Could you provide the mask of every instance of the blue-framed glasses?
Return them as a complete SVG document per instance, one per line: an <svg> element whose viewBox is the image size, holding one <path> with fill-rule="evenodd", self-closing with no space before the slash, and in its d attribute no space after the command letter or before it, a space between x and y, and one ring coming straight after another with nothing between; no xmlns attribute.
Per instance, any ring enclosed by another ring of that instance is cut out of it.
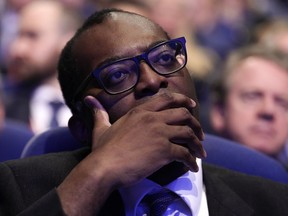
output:
<svg viewBox="0 0 288 216"><path fill-rule="evenodd" d="M131 89L137 84L140 76L140 70L139 66L141 61L145 61L155 72L161 75L168 75L176 72L182 69L186 65L187 61L186 47L185 46L186 41L184 37L179 38L170 40L160 43L148 50L142 54L134 57L121 59L110 63L95 69L82 83L76 91L74 99L76 99L79 95L88 85L92 78L95 78L100 88L104 89L107 93L113 95L122 93Z"/></svg>

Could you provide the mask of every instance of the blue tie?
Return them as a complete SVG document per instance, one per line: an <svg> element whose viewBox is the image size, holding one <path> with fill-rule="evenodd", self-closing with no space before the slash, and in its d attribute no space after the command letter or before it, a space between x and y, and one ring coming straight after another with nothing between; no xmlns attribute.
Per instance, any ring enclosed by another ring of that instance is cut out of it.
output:
<svg viewBox="0 0 288 216"><path fill-rule="evenodd" d="M161 188L161 189L154 191L153 192L146 195L142 200L140 204L140 206L145 210L143 211L149 214L147 215L156 216L162 216L165 211L167 210L168 206L174 202L178 199L181 199L178 195L171 191L165 188Z"/></svg>

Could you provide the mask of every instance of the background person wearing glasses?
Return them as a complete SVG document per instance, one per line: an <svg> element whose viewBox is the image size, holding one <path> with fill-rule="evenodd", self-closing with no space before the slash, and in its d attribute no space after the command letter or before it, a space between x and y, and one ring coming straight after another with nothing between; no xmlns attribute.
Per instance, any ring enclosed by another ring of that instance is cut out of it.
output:
<svg viewBox="0 0 288 216"><path fill-rule="evenodd" d="M117 10L106 10L93 14L84 24L63 50L59 64L59 79L66 102L73 112L73 116L69 122L70 131L80 140L88 143L92 148L84 148L74 152L60 153L3 163L0 167L0 215L46 215L110 215L202 215L237 215L241 216L256 215L288 215L288 186L257 178L239 174L226 170L202 164L200 158L207 156L200 142L205 138L197 117L197 101L192 80L185 66L186 62L185 42L184 38L170 39L160 27L142 16Z"/></svg>

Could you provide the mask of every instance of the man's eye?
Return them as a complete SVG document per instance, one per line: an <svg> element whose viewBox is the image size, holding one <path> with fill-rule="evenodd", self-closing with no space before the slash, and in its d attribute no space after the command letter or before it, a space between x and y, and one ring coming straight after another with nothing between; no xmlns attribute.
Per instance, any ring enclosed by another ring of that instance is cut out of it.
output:
<svg viewBox="0 0 288 216"><path fill-rule="evenodd" d="M27 32L22 32L20 33L20 37L25 38L31 40L37 40L35 39L39 38L40 35L38 33L31 31L25 31Z"/></svg>
<svg viewBox="0 0 288 216"><path fill-rule="evenodd" d="M258 98L258 95L257 94L249 93L251 94L246 94L244 95L244 99L249 100L253 100Z"/></svg>
<svg viewBox="0 0 288 216"><path fill-rule="evenodd" d="M255 104L260 102L263 97L263 95L261 93L257 92L242 92L240 95L241 100L245 103L248 104Z"/></svg>
<svg viewBox="0 0 288 216"><path fill-rule="evenodd" d="M105 75L104 82L107 86L111 86L116 85L122 82L130 76L131 72L128 70L119 69L115 69L111 71L110 71Z"/></svg>
<svg viewBox="0 0 288 216"><path fill-rule="evenodd" d="M156 57L153 62L154 62L154 64L162 65L164 66L169 65L175 63L176 60L174 52L170 51L167 50L162 52L157 55L157 59Z"/></svg>
<svg viewBox="0 0 288 216"><path fill-rule="evenodd" d="M276 102L279 107L286 112L287 110L288 112L288 100L286 98L282 98L278 97L280 98L276 98Z"/></svg>

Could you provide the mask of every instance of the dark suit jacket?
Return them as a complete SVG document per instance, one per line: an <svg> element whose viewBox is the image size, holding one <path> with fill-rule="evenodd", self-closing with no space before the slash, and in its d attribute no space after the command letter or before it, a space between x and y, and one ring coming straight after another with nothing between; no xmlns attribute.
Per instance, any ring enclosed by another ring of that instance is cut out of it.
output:
<svg viewBox="0 0 288 216"><path fill-rule="evenodd" d="M48 216L64 215L55 189L63 180L74 166L90 152L88 148L84 148L73 152L56 153L23 159L21 161L10 161L0 164L0 215L43 216L50 215ZM209 212L210 216L283 216L288 215L288 186L267 180L238 173L219 168L209 165L203 164L204 180L206 188L207 197ZM123 215L123 208L121 199L118 193L114 192L107 201L104 207L101 215L113 216Z"/></svg>

